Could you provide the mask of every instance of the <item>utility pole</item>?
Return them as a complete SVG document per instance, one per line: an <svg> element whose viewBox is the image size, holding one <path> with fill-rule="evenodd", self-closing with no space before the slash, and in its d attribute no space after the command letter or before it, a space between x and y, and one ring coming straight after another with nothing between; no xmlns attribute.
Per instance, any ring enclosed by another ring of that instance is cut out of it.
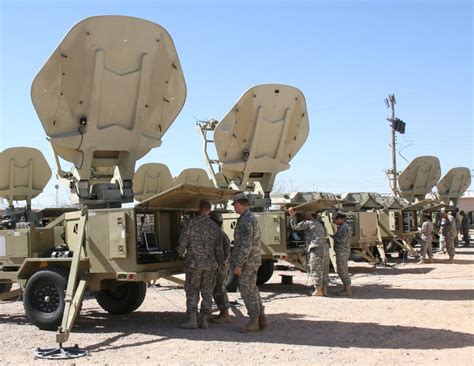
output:
<svg viewBox="0 0 474 366"><path fill-rule="evenodd" d="M396 132L403 134L405 133L406 123L400 119L395 116L395 108L396 100L394 94L390 94L385 100L386 106L391 109L391 118L386 118L390 123L392 136L391 134L392 164L392 169L386 171L386 172L390 180L390 174L392 182L391 187L394 195L397 196L398 194L398 174L396 164Z"/></svg>
<svg viewBox="0 0 474 366"><path fill-rule="evenodd" d="M396 138L395 127L393 123L392 124L391 138L392 158L392 190L395 196L396 194L397 196L397 186L398 182L397 181L396 158ZM388 97L389 104L391 109L391 121L395 121L395 107L396 101L395 96L396 95L392 94Z"/></svg>

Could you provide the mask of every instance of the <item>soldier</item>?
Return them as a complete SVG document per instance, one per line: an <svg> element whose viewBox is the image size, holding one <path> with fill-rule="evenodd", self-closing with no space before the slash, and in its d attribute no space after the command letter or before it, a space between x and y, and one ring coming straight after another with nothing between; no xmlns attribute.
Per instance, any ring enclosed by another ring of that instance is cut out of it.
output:
<svg viewBox="0 0 474 366"><path fill-rule="evenodd" d="M352 229L349 224L346 223L346 215L339 213L334 218L334 222L338 227L336 232L333 236L334 242L334 247L336 256L337 272L345 288L337 295L346 296L352 296L351 285L351 280L348 268L348 264L351 248Z"/></svg>
<svg viewBox="0 0 474 366"><path fill-rule="evenodd" d="M469 247L470 245L470 241L469 230L470 222L469 218L464 211L460 211L461 221L461 227L460 227L463 238L464 243L464 247Z"/></svg>
<svg viewBox="0 0 474 366"><path fill-rule="evenodd" d="M315 289L311 296L326 296L329 282L329 248L326 242L325 234L325 230L322 224L314 218L310 212L306 211L303 215L303 221L297 223L296 212L294 208L289 208L290 219L290 223L292 230L299 231L304 231L304 235L306 243L306 249L308 257L308 262L309 272L312 278Z"/></svg>
<svg viewBox="0 0 474 366"><path fill-rule="evenodd" d="M224 256L224 263L218 267L216 274L216 279L213 294L214 300L221 314L211 320L216 323L226 323L230 322L230 317L229 312L230 306L226 286L229 267L230 249L230 241L227 235L222 231L222 244ZM221 212L211 211L210 218L222 229L223 220Z"/></svg>
<svg viewBox="0 0 474 366"><path fill-rule="evenodd" d="M452 234L452 224L448 217L448 215L445 209L441 209L441 218L442 216L440 231L440 244L441 242L441 237L442 237L449 256L449 263L454 263L455 249Z"/></svg>
<svg viewBox="0 0 474 366"><path fill-rule="evenodd" d="M444 235L443 236L442 228L446 219L444 218L445 210L444 208L439 211L439 215L437 215L437 224L439 235L439 251L444 254L446 253L446 239Z"/></svg>
<svg viewBox="0 0 474 366"><path fill-rule="evenodd" d="M212 310L212 295L214 287L216 271L219 265L224 265L224 255L222 245L222 233L218 226L208 217L211 210L211 205L209 201L202 200L199 205L198 215L190 220L190 221L182 230L178 247L176 249L181 258L184 256L185 270L186 275L185 284L187 314L190 319L181 326L187 329L194 329L198 328L197 315L199 299L201 294L202 299L201 304L201 327L205 329L209 327L208 322L208 318Z"/></svg>
<svg viewBox="0 0 474 366"><path fill-rule="evenodd" d="M234 245L231 257L231 264L233 267L233 273L239 277L239 286L241 295L248 312L249 318L248 324L240 331L247 332L260 331L268 325L259 291L256 284L257 278L257 272L261 264L261 255L260 230L255 216L249 209L249 202L247 196L243 193L239 193L234 196L233 206L235 210L240 216L234 231Z"/></svg>
<svg viewBox="0 0 474 366"><path fill-rule="evenodd" d="M451 223L452 229L451 228L452 234L452 236L455 248L457 248L459 243L458 237L459 227L459 220L458 220L456 211L452 210L450 215L448 215L448 217Z"/></svg>
<svg viewBox="0 0 474 366"><path fill-rule="evenodd" d="M417 264L431 263L433 257L432 242L433 240L432 233L434 229L434 226L429 215L424 215L424 221L420 230L421 234L421 238L420 245L421 245L420 252L420 260ZM428 259L426 259L426 255L428 255Z"/></svg>

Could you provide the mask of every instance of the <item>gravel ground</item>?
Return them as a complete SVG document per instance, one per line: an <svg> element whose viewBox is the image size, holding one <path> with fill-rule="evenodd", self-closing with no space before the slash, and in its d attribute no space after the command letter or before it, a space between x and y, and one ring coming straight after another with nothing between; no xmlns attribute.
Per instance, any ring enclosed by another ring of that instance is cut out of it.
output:
<svg viewBox="0 0 474 366"><path fill-rule="evenodd" d="M459 248L454 266L446 264L446 255L436 254L434 264L417 265L412 262L401 263L394 261L387 267L376 267L363 263L350 263L354 289L353 298L339 298L334 294L341 285L335 274L331 274L330 297L316 298L307 295L311 292L307 275L297 271L277 271L268 284L260 287L271 325L268 329L256 334L241 334L237 329L245 323L246 312L238 293L231 294L233 322L225 325L213 325L207 330L185 330L178 327L185 319L185 296L182 288L166 281L159 281L159 286L149 288L145 302L135 313L125 316L112 316L103 311L92 298L86 299L80 316L70 338L72 344L77 343L89 351L88 357L61 363L72 364L223 364L238 363L257 364L394 365L436 364L473 365L474 345L473 301L474 296L474 249ZM54 332L41 331L29 324L24 314L22 302L0 302L0 364L51 364L55 361L33 360L33 352L36 347L54 346L55 337ZM294 285L280 285L280 274L293 275Z"/></svg>

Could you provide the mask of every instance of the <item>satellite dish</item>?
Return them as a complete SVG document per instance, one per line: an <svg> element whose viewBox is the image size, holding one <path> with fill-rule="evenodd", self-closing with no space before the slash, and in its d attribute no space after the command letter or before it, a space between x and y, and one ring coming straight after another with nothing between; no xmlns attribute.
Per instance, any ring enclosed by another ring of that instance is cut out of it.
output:
<svg viewBox="0 0 474 366"><path fill-rule="evenodd" d="M437 183L441 175L440 163L438 158L433 156L420 156L411 161L410 163L400 175L398 180L401 197L407 199L410 203L416 199L421 200L425 198L426 194L430 193L432 189Z"/></svg>
<svg viewBox="0 0 474 366"><path fill-rule="evenodd" d="M133 181L135 199L140 202L146 199L169 189L173 186L173 179L170 170L165 164L155 163L149 163L141 166L139 168L136 172Z"/></svg>
<svg viewBox="0 0 474 366"><path fill-rule="evenodd" d="M92 184L104 184L104 190L110 191L111 185L103 182L115 183L121 203L133 201L131 186L136 161L145 155L153 148L160 146L162 138L184 105L186 94L185 80L174 44L168 32L160 25L138 18L123 16L98 16L82 20L71 29L38 73L33 82L31 92L33 104L47 135L56 154L65 160L73 163L76 169L74 181L80 198L83 202L98 199L91 196L93 190L107 202L107 194L101 195L101 189L91 189Z"/></svg>
<svg viewBox="0 0 474 366"><path fill-rule="evenodd" d="M204 169L196 168L190 168L182 171L174 180L173 184L174 186L183 185L191 185L207 187L212 187L214 186L212 182Z"/></svg>
<svg viewBox="0 0 474 366"><path fill-rule="evenodd" d="M31 199L37 196L42 192L52 175L51 170L46 160L41 152L35 148L24 147L9 148L0 153L0 187L0 197L7 199L11 208L13 205L13 201L26 200L29 207L31 203Z"/></svg>
<svg viewBox="0 0 474 366"><path fill-rule="evenodd" d="M270 192L273 187L275 176L280 172L286 170L290 167L289 163L305 142L309 132L309 126L305 99L303 93L298 89L292 86L277 84L266 84L255 86L247 90L215 128L214 141L222 172L226 180L235 184L240 190L244 190L258 182L264 192Z"/></svg>
<svg viewBox="0 0 474 366"><path fill-rule="evenodd" d="M471 174L469 169L465 167L457 167L449 170L443 178L438 182L437 186L437 190L441 200L447 204L451 202L457 204L458 199L461 197L471 184Z"/></svg>

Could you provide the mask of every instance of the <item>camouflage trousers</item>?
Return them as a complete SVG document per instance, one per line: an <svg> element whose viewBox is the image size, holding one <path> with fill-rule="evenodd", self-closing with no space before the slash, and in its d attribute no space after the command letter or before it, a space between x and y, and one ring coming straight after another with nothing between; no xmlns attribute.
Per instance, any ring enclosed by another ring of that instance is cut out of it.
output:
<svg viewBox="0 0 474 366"><path fill-rule="evenodd" d="M452 258L455 256L455 246L454 242L453 237L448 237L450 238L446 238L446 247L449 257Z"/></svg>
<svg viewBox="0 0 474 366"><path fill-rule="evenodd" d="M469 246L470 244L469 228L462 228L461 230L463 238L464 244L465 246Z"/></svg>
<svg viewBox="0 0 474 366"><path fill-rule="evenodd" d="M327 287L329 283L329 267L330 263L329 254L329 249L327 245L324 245L316 247L310 249L308 255L308 261L309 273L312 279L313 284L316 288Z"/></svg>
<svg viewBox="0 0 474 366"><path fill-rule="evenodd" d="M345 286L351 286L351 280L348 267L348 262L350 255L350 250L351 252L350 246L346 246L348 247L335 248L336 260L337 272L339 277L344 285Z"/></svg>
<svg viewBox="0 0 474 366"><path fill-rule="evenodd" d="M229 310L230 306L226 286L227 278L228 276L229 264L222 265L224 266L219 267L216 273L216 278L213 293L214 300L219 310Z"/></svg>
<svg viewBox="0 0 474 366"><path fill-rule="evenodd" d="M455 256L455 247L453 238L451 236L447 237L443 236L440 236L439 240L440 246L440 250L442 251L447 250L449 257L452 258Z"/></svg>
<svg viewBox="0 0 474 366"><path fill-rule="evenodd" d="M432 259L433 257L432 242L432 238L428 238L430 239L421 239L420 242L420 256L423 260L426 256L427 255L429 259Z"/></svg>
<svg viewBox="0 0 474 366"><path fill-rule="evenodd" d="M216 273L215 269L209 270L203 270L191 268L187 268L186 271L185 287L186 299L186 306L188 314L197 312L200 298L202 298L201 305L201 313L206 314L211 314L212 310L212 298Z"/></svg>
<svg viewBox="0 0 474 366"><path fill-rule="evenodd" d="M258 267L253 266L244 264L242 268L241 274L239 278L239 288L241 296L247 309L248 315L251 317L259 316L261 310L263 306L259 291L256 284L257 280L257 275Z"/></svg>

